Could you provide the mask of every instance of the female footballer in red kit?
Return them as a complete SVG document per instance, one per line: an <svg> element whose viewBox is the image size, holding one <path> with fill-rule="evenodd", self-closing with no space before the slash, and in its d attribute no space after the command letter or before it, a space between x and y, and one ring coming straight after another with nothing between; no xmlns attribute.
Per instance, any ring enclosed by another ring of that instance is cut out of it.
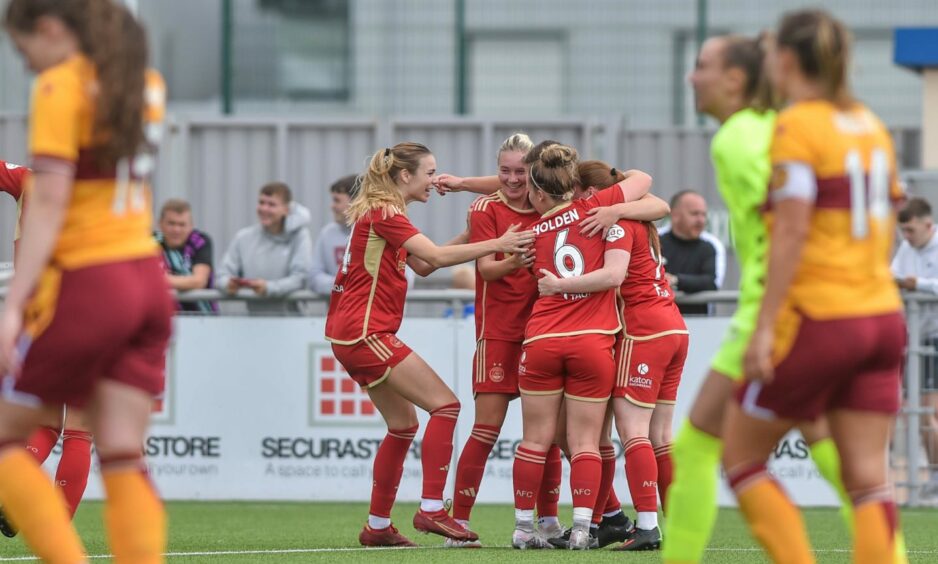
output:
<svg viewBox="0 0 938 564"><path fill-rule="evenodd" d="M443 506L443 491L452 454L452 440L460 405L455 395L428 365L395 336L402 320L407 286L404 270L407 263L419 274L426 275L440 267L466 262L493 253L524 253L533 241L533 233L511 226L500 238L461 245L437 246L417 230L406 217L406 206L413 201L427 202L437 164L429 148L416 143L402 143L376 152L360 180L360 187L347 213L352 230L340 271L335 281L326 326L326 338L331 342L335 356L354 380L365 389L387 424L389 430L376 455L370 513L359 539L364 546L413 546L412 542L397 531L390 522L390 513L403 470L404 460L418 429L415 406L431 414L422 442L423 493L420 508L413 519L415 529L463 541L477 540L478 536L452 519Z"/></svg>

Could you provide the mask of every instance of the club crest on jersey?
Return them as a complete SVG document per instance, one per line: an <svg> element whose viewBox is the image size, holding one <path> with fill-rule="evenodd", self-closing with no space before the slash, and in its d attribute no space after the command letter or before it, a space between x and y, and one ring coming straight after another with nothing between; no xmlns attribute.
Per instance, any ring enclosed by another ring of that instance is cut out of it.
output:
<svg viewBox="0 0 938 564"><path fill-rule="evenodd" d="M606 235L606 241L613 242L618 240L625 236L625 231L620 225L614 225L610 227Z"/></svg>
<svg viewBox="0 0 938 564"><path fill-rule="evenodd" d="M495 383L503 382L505 376L505 372L501 365L502 364L495 364L490 370L488 375L490 380Z"/></svg>
<svg viewBox="0 0 938 564"><path fill-rule="evenodd" d="M397 337L392 335L388 340L392 346L396 348L400 348L403 346L403 342L398 339Z"/></svg>

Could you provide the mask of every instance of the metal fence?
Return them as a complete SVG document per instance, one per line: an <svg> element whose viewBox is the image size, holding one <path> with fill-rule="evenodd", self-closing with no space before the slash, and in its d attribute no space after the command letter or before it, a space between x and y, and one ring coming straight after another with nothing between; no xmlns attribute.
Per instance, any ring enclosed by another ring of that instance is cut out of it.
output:
<svg viewBox="0 0 938 564"><path fill-rule="evenodd" d="M201 118L182 115L172 117L163 142L154 187L157 208L168 197L181 197L192 201L196 225L214 238L216 261L220 259L237 230L256 221L254 210L258 187L271 180L283 180L292 187L296 200L312 209L311 231L314 236L330 218L328 186L339 177L362 170L373 151L405 139L425 143L435 152L440 171L466 176L492 174L496 171L496 151L503 139L515 131L526 131L534 140L553 139L576 146L582 158L602 158L619 167L638 167L655 176L654 192L665 198L687 187L701 191L715 209L721 208L709 156L710 129L627 129L619 115L598 119L493 120L462 118L319 119L277 118ZM446 241L461 229L472 194L453 194L424 206L412 206L409 213L415 224L434 240ZM0 114L0 159L22 163L26 158L26 123L23 115ZM897 147L904 169L918 166L919 130L894 130ZM6 198L0 199L0 234L13 234L16 206ZM11 259L11 245L1 245L0 261Z"/></svg>

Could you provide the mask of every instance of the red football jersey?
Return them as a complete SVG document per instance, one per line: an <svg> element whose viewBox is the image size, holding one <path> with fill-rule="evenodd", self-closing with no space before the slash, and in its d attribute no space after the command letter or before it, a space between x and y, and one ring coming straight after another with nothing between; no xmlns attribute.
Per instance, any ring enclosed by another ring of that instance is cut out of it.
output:
<svg viewBox="0 0 938 564"><path fill-rule="evenodd" d="M395 333L399 328L402 320L407 288L405 273L407 253L401 245L419 232L402 213L390 218L383 218L383 210L373 210L361 218L353 225L342 264L333 287L325 331L327 340L342 345L354 344L371 334L384 332Z"/></svg>
<svg viewBox="0 0 938 564"><path fill-rule="evenodd" d="M582 275L602 268L604 261L604 252L611 247L628 251L621 242L621 238L610 241L601 237L588 237L581 235L579 223L587 217L587 211L596 207L613 205L624 201L618 185L604 190L589 198L563 204L547 212L532 226L536 234L534 272L538 274L542 268L560 277L570 277ZM613 289L597 293L565 294L538 297L535 303L525 331L525 343L544 338L592 333L614 334L621 329L616 303L616 293Z"/></svg>
<svg viewBox="0 0 938 564"><path fill-rule="evenodd" d="M666 277L661 257L656 255L650 244L648 226L642 222L621 220L607 232L607 239L617 238L631 254L627 276L619 291L624 306L623 317L625 335L631 337L648 337L687 331L683 318L674 301L674 295Z"/></svg>
<svg viewBox="0 0 938 564"><path fill-rule="evenodd" d="M0 191L5 192L9 194L18 201L22 194L26 177L29 173L29 169L25 167L4 161L0 160Z"/></svg>
<svg viewBox="0 0 938 564"><path fill-rule="evenodd" d="M521 342L524 338L525 326L537 296L537 281L528 269L518 269L496 281L485 281L476 267L476 286L475 315L477 339L494 339ZM519 230L527 230L540 217L534 209L522 210L509 205L501 191L479 198L471 205L469 213L469 232L470 242L478 242L496 238L504 234L511 225L519 224ZM495 260L502 260L507 257L504 253L495 253Z"/></svg>

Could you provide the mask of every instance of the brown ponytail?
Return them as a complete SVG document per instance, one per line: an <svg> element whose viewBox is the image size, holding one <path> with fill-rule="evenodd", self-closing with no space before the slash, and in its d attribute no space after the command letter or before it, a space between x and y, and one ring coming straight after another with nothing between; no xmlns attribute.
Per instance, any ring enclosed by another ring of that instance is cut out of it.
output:
<svg viewBox="0 0 938 564"><path fill-rule="evenodd" d="M796 56L801 70L807 78L818 81L823 89L825 99L843 108L851 105L854 101L849 89L847 76L849 61L851 36L845 26L826 12L821 10L804 10L787 13L783 18L779 26L777 41L779 48L790 49Z"/></svg>
<svg viewBox="0 0 938 564"><path fill-rule="evenodd" d="M59 18L78 38L80 51L93 62L97 77L94 119L95 153L100 167L113 167L120 159L133 157L144 145L144 91L148 54L145 31L126 7L111 0L10 0L3 22L7 27L26 33L32 32L38 19L44 15Z"/></svg>
<svg viewBox="0 0 938 564"><path fill-rule="evenodd" d="M738 68L744 73L746 80L743 91L743 97L747 106L758 111L777 109L780 105L771 86L765 64L768 45L772 38L770 34L763 33L757 38L752 38L739 35L730 35L723 37L725 44L723 51L723 63L726 68Z"/></svg>
<svg viewBox="0 0 938 564"><path fill-rule="evenodd" d="M600 160L588 160L580 163L578 167L578 174L583 188L591 187L602 189L609 187L620 182L626 178L623 172ZM646 228L650 248L653 250L655 261L660 261L660 241L657 230L652 222L642 221Z"/></svg>

